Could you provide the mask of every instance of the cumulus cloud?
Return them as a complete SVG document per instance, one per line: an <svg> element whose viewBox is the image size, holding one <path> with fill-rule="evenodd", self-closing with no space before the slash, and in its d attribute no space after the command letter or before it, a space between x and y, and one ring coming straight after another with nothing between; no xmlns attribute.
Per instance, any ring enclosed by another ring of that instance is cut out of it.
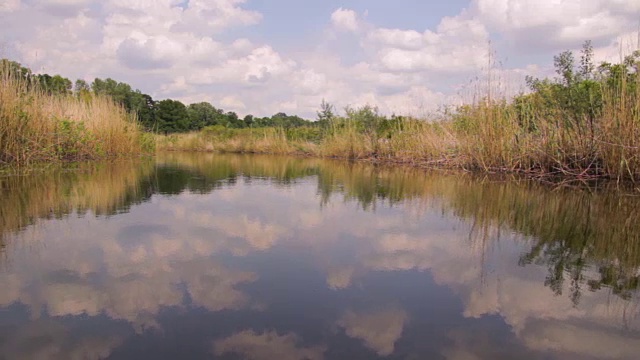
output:
<svg viewBox="0 0 640 360"><path fill-rule="evenodd" d="M124 40L118 47L116 53L120 62L128 67L132 69L146 69L167 68L171 66L176 56L182 52L181 45L165 37L159 37L143 40L138 40L130 38Z"/></svg>
<svg viewBox="0 0 640 360"><path fill-rule="evenodd" d="M435 32L427 30L423 35L413 31L402 31L395 29L378 29L371 36L372 40L379 41L382 46L380 53L380 61L385 68L392 71L428 71L461 72L479 69L486 62L489 34L481 23L476 20L458 17L456 18L444 18Z"/></svg>
<svg viewBox="0 0 640 360"><path fill-rule="evenodd" d="M19 0L7 0L0 3L0 12L11 12L15 11L19 9L21 5L21 1Z"/></svg>
<svg viewBox="0 0 640 360"><path fill-rule="evenodd" d="M352 10L348 9L339 8L331 14L331 21L333 25L338 29L347 31L356 32L360 26L358 16L356 12Z"/></svg>
<svg viewBox="0 0 640 360"><path fill-rule="evenodd" d="M262 19L262 15L258 12L245 9L241 7L247 0L189 0L187 8L183 11L182 16L173 26L171 30L193 32L206 36L224 29L231 27L239 27L253 25L257 23Z"/></svg>
<svg viewBox="0 0 640 360"><path fill-rule="evenodd" d="M524 48L531 45L549 47L564 46L575 47L575 44L590 39L597 43L606 44L619 35L637 27L637 15L640 11L640 6L637 1L619 0L596 0L588 2L577 2L569 0L547 1L525 0L475 0L479 18L488 25Z"/></svg>
<svg viewBox="0 0 640 360"><path fill-rule="evenodd" d="M57 16L65 18L70 17L77 15L79 11L87 8L90 4L92 0L45 0L37 2L36 7L37 8L47 12L48 13Z"/></svg>

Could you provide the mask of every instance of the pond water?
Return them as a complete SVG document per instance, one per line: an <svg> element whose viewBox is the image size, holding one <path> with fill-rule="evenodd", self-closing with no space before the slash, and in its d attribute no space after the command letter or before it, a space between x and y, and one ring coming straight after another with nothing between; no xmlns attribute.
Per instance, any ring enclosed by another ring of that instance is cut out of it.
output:
<svg viewBox="0 0 640 360"><path fill-rule="evenodd" d="M478 178L467 174L384 167L316 159L200 154L161 154L154 159L50 168L23 175L0 175L0 359L377 359L637 359L640 353L640 199L636 193L600 188L583 189L555 188L517 179Z"/></svg>

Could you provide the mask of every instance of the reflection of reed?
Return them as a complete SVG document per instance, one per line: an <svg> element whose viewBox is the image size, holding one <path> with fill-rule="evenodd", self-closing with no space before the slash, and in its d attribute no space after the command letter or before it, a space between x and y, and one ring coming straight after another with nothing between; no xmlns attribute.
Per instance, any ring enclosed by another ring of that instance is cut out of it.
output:
<svg viewBox="0 0 640 360"><path fill-rule="evenodd" d="M189 170L207 178L207 180L225 180L242 176L248 177L269 178L279 183L284 183L307 176L318 174L318 168L323 161L318 159L310 159L282 156L250 156L215 154L200 154L171 152L172 153L158 153L157 160L160 165L182 168Z"/></svg>
<svg viewBox="0 0 640 360"><path fill-rule="evenodd" d="M81 163L45 170L41 173L35 174L0 177L0 188L2 200L0 204L0 240L8 233L19 230L33 223L38 219L62 218L73 211L83 214L89 211L96 215L110 215L123 210L141 196L139 185L141 180L148 177L153 169L153 162L147 161L121 161L105 163Z"/></svg>

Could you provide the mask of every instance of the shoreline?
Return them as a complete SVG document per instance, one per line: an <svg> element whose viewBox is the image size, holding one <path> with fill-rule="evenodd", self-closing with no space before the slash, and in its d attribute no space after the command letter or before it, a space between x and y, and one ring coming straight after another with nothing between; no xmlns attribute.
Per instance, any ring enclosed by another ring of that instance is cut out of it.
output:
<svg viewBox="0 0 640 360"><path fill-rule="evenodd" d="M552 173L524 171L502 168L483 169L479 168L472 169L459 165L453 164L448 159L436 160L407 160L375 157L351 158L336 156L320 156L313 154L300 152L294 153L261 152L255 151L238 151L202 150L160 149L156 152L173 153L198 154L241 155L248 155L281 156L300 158L332 160L333 161L348 162L370 164L374 166L397 167L405 167L430 171L460 172L477 177L487 176L492 177L513 177L508 180L529 180L549 185L576 188L589 188L600 187L599 183L616 184L616 188L624 192L640 192L640 187L636 187L637 183L627 179L618 179L602 175L589 175L577 176L573 174L560 172ZM581 185L569 185L578 183Z"/></svg>

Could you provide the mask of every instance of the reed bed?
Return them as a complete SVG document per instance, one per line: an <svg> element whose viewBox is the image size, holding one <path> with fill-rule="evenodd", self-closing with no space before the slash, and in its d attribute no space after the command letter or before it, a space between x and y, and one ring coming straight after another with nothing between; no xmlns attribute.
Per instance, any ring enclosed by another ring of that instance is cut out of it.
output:
<svg viewBox="0 0 640 360"><path fill-rule="evenodd" d="M23 166L36 162L70 160L89 160L129 156L152 152L154 144L151 136L142 132L134 116L128 113L108 97L89 94L83 97L70 94L49 94L32 81L15 73L7 63L0 63L0 164Z"/></svg>
<svg viewBox="0 0 640 360"><path fill-rule="evenodd" d="M211 152L230 153L246 153L292 155L308 155L316 153L316 145L306 141L298 141L286 136L286 129L276 128L242 129L227 129L219 126L215 126L196 133L161 135L156 135L156 145L158 150L173 151Z"/></svg>

